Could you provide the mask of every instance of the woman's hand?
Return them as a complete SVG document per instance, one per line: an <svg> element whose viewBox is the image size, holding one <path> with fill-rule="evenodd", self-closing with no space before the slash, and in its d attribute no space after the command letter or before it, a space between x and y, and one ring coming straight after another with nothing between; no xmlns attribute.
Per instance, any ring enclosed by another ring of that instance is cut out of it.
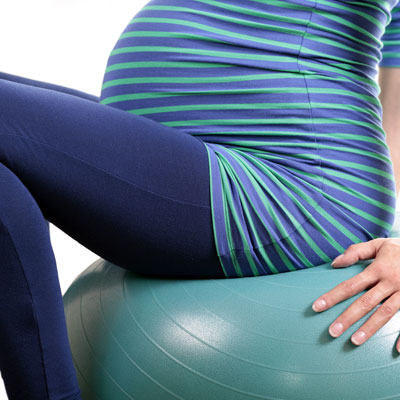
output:
<svg viewBox="0 0 400 400"><path fill-rule="evenodd" d="M329 333L334 337L338 337L353 324L378 305L382 300L387 299L356 332L351 338L352 342L356 345L360 345L367 340L394 316L400 308L400 238L378 238L365 242L354 244L348 247L345 252L334 259L331 265L335 268L342 268L353 264L360 260L375 258L362 272L343 282L321 296L314 302L312 307L314 311L323 311L344 300L368 288L369 290L352 303L330 326ZM400 338L395 346L400 353Z"/></svg>

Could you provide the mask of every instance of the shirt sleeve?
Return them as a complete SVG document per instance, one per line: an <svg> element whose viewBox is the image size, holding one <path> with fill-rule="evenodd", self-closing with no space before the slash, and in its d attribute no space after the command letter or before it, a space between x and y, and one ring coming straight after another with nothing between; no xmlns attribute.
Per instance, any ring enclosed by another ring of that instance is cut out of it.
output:
<svg viewBox="0 0 400 400"><path fill-rule="evenodd" d="M381 38L383 45L382 50L381 48L382 57L379 63L379 66L386 67L400 67L400 0L394 6L391 11L391 19L385 29L385 31Z"/></svg>

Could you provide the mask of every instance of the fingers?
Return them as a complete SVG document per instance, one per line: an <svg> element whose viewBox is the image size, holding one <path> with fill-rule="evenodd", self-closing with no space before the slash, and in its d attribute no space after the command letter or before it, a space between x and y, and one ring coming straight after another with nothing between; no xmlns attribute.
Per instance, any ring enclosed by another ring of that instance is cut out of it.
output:
<svg viewBox="0 0 400 400"><path fill-rule="evenodd" d="M373 269L369 268L372 264L362 271L362 272L347 280L342 282L329 291L324 294L319 298L315 301L312 307L315 312L323 311L347 299L364 290L377 282L379 278L370 272Z"/></svg>
<svg viewBox="0 0 400 400"><path fill-rule="evenodd" d="M394 294L380 306L377 309L361 328L359 328L353 335L351 339L355 345L359 345L363 343L367 340L372 336L395 315L400 308L400 292L397 292ZM400 353L400 341L398 341L397 345L397 349Z"/></svg>
<svg viewBox="0 0 400 400"><path fill-rule="evenodd" d="M375 258L378 251L381 246L384 242L386 238L378 238L365 242L363 242L350 245L345 251L345 252L334 259L331 264L334 268L339 268L351 265L355 263L360 260L366 260L371 258Z"/></svg>
<svg viewBox="0 0 400 400"><path fill-rule="evenodd" d="M377 307L375 311L364 324L352 336L351 341L356 345L360 345L369 339L400 310L400 238L378 238L366 242L354 244L348 247L345 252L333 261L332 265L339 268L353 264L360 260L375 258L362 272L338 285L315 301L312 307L314 311L323 311L348 298L364 290L369 290L353 302L329 327L330 334L334 337L338 337L357 321L372 310ZM398 339L396 346L400 354L400 339ZM378 308L377 306L383 302Z"/></svg>
<svg viewBox="0 0 400 400"><path fill-rule="evenodd" d="M334 337L338 337L352 325L368 313L386 298L393 293L393 288L388 282L381 282L365 293L354 302L332 323L329 329L329 333ZM383 324L387 322L383 317L387 317L389 309L386 305L379 311L378 307L377 316L369 319L370 323L365 324L368 330L360 329L357 336L353 335L352 339L354 344L360 344L367 339L367 333L371 335L379 329Z"/></svg>

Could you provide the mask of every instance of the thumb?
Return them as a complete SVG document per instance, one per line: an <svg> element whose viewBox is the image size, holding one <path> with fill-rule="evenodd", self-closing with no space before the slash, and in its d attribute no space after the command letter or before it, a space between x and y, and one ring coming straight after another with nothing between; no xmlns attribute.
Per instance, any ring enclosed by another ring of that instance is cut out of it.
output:
<svg viewBox="0 0 400 400"><path fill-rule="evenodd" d="M363 242L350 245L345 251L344 253L338 256L332 261L331 266L335 268L340 268L352 265L361 260L365 260L375 258L377 254L385 239L386 238L378 238L364 242Z"/></svg>

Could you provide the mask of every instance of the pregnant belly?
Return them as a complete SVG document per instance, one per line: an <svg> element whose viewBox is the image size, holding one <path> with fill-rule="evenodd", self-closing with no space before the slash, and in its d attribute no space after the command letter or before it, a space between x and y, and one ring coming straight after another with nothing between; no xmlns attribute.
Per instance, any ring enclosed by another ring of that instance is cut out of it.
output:
<svg viewBox="0 0 400 400"><path fill-rule="evenodd" d="M110 55L104 77L100 102L181 130L204 141L218 156L221 162L228 159L227 149L261 172L259 161L276 176L286 177L284 185L294 184L317 203L321 203L342 214L354 225L365 224L372 235L384 235L391 223L395 205L394 184L390 157L381 125L381 111L373 92L351 80L342 80L299 68L297 61L301 36L282 30L279 40L290 45L280 48L273 45L271 31L255 17L249 26L224 18L224 13L218 13L218 18L208 15L209 9L200 9L201 13L190 12L181 7L171 10L165 0L165 9L161 9L152 1L135 16L122 33ZM309 17L309 9L298 10L303 21ZM300 32L304 25L291 26ZM299 212L299 221L307 219Z"/></svg>

